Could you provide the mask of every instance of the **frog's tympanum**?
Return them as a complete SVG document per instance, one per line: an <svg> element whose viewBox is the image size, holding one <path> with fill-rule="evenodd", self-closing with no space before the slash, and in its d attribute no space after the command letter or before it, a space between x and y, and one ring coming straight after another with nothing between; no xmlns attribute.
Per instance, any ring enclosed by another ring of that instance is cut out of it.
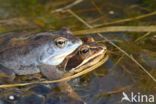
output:
<svg viewBox="0 0 156 104"><path fill-rule="evenodd" d="M22 38L14 38L8 41L4 47L0 49L0 64L6 68L13 70L15 74L20 75L25 75L39 73L40 71L40 66L44 65L55 66L60 64L64 60L66 56L70 54L78 48L82 43L82 41L78 38L73 36L71 32L67 29L62 29L62 30L54 32L44 32L29 36ZM4 45L2 44L0 44L0 45Z"/></svg>

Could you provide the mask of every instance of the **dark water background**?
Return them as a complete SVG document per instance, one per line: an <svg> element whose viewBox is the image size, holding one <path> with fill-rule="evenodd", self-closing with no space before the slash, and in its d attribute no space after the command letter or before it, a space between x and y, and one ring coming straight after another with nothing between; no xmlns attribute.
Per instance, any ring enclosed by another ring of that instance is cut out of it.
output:
<svg viewBox="0 0 156 104"><path fill-rule="evenodd" d="M154 94L156 99L156 83L144 72L139 68L137 64L125 56L118 50L109 44L107 42L106 44L111 54L109 60L102 66L96 70L86 75L82 76L76 84L71 83L73 87L83 99L85 101L89 104L121 104L122 93L123 91L129 94L132 92L140 92L143 94ZM42 31L57 30L63 27L69 27L73 31L84 29L87 29L87 27L70 14L66 12L52 13L53 10L57 9L69 4L75 0L0 0L0 32L3 33L13 31L24 31L37 32ZM111 22L134 17L150 13L156 11L156 0L84 0L84 1L71 8L77 14L86 21L93 26L96 26L104 23L103 27L104 26L126 25L127 26L140 26L156 25L156 17L155 15L147 17L142 19L134 20L127 22L107 24ZM127 52L134 57L156 78L156 33L151 33L143 38L139 39L139 38L147 33L106 33L102 35L111 40ZM59 101L53 97L56 94L53 94L51 102L48 99L47 104L74 104L71 99ZM25 104L24 102L28 99L33 99L37 102L34 104L39 104L43 102L43 98L38 95L32 95L27 98L23 98L18 104ZM41 89L41 95L45 95L51 91L47 87L39 86L39 92ZM100 40L96 35L92 35L99 40ZM126 104L128 102L123 102ZM135 40L140 39L137 41Z"/></svg>

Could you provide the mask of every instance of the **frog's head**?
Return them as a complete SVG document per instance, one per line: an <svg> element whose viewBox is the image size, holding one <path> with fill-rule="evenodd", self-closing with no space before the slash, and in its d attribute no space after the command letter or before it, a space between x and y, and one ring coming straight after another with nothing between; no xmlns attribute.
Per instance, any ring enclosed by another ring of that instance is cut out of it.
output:
<svg viewBox="0 0 156 104"><path fill-rule="evenodd" d="M66 65L62 67L66 70L64 71L71 72L73 71L76 72L83 70L83 69L91 66L96 64L97 63L103 58L105 58L106 55L107 57L107 49L105 45L99 44L95 42L93 38L83 38L85 39L84 44L79 47L74 53L74 54L69 57L67 61L66 59L66 62L63 62L67 64Z"/></svg>
<svg viewBox="0 0 156 104"><path fill-rule="evenodd" d="M43 44L41 49L37 51L41 51L38 53L40 53L39 62L44 64L53 65L59 65L65 58L67 56L77 49L81 44L82 46L82 41L78 38L73 36L71 32L67 29L62 29L62 30L54 32L46 32L38 34L36 37L33 38L39 40L40 43Z"/></svg>

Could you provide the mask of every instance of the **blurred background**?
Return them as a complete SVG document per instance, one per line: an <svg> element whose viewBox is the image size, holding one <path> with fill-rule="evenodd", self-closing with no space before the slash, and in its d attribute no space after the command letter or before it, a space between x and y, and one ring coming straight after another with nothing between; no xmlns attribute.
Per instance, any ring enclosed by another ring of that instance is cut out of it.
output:
<svg viewBox="0 0 156 104"><path fill-rule="evenodd" d="M58 30L63 27L67 27L74 31L78 31L84 29L89 29L82 22L71 13L76 13L79 17L95 28L109 26L118 26L122 25L127 26L141 26L156 25L156 0L0 0L0 33L2 34L7 32L18 31L36 32L45 31ZM156 83L133 61L117 49L107 42L105 42L110 52L110 57L108 61L102 66L94 71L83 76L79 79L78 83L71 83L73 87L82 98L88 104L121 104L122 93L123 91L127 93L134 92L140 92L143 94L156 94ZM116 32L118 33L103 33L102 35L110 40L116 44L130 55L132 55L152 76L156 78L156 34L150 32L146 33L142 32L138 33ZM96 38L96 41L100 42L102 39L95 34L88 34ZM73 11L71 12L64 10L67 8ZM78 36L82 37L85 35L80 35ZM52 103L46 103L49 104L54 104Z"/></svg>

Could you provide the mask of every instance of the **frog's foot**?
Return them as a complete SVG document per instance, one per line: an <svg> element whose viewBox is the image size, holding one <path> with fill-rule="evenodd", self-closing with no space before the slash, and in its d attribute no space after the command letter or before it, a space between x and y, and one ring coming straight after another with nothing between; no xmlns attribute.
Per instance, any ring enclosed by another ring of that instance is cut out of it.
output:
<svg viewBox="0 0 156 104"><path fill-rule="evenodd" d="M7 83L5 82L9 83L7 82L13 82L14 78L15 80L15 75L14 71L5 67L1 65L0 66L0 83Z"/></svg>
<svg viewBox="0 0 156 104"><path fill-rule="evenodd" d="M59 83L59 85L61 92L65 93L70 97L78 101L80 101L84 103L82 104L86 104L86 102L84 102L81 98L73 89L67 82L63 82Z"/></svg>

